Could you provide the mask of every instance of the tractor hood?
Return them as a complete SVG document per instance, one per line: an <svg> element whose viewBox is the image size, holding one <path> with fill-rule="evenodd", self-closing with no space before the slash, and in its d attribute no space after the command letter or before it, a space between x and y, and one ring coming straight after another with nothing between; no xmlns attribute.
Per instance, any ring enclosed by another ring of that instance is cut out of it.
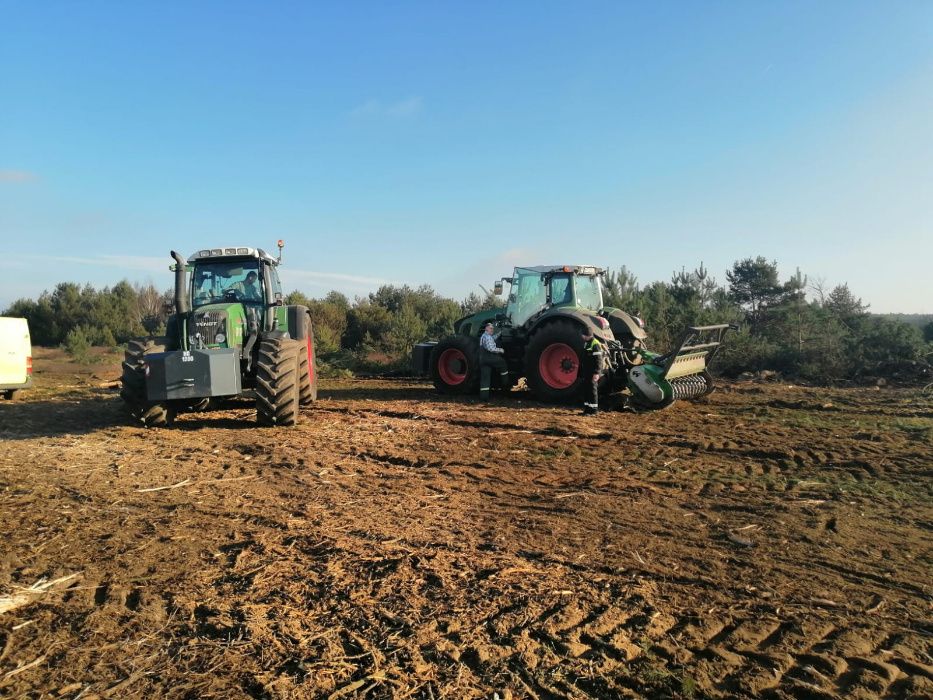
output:
<svg viewBox="0 0 933 700"><path fill-rule="evenodd" d="M485 310L460 318L454 324L454 333L460 333L462 328L467 324L470 328L470 334L475 334L479 332L478 329L482 328L486 323L491 322L495 323L497 315L505 314L505 307L497 307L499 308Z"/></svg>
<svg viewBox="0 0 933 700"><path fill-rule="evenodd" d="M241 345L246 334L247 324L246 312L242 304L231 302L201 305L191 313L191 318L188 324L189 342L190 346L195 347L196 334L200 334L203 344L209 347L237 347Z"/></svg>

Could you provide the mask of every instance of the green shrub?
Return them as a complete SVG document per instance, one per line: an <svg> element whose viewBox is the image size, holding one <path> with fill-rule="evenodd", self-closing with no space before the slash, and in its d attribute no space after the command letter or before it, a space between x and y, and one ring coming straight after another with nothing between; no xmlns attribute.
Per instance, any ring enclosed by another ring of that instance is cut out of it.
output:
<svg viewBox="0 0 933 700"><path fill-rule="evenodd" d="M67 333L64 343L64 350L76 361L83 364L88 364L91 360L90 350L91 344L83 327L78 326Z"/></svg>

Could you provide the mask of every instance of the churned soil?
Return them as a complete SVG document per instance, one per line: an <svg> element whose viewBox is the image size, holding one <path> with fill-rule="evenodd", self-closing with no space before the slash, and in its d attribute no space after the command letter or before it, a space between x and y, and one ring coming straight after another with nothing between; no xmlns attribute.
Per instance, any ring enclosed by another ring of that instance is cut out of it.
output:
<svg viewBox="0 0 933 700"><path fill-rule="evenodd" d="M53 350L36 352L36 387L17 401L0 402L0 696L34 698L623 698L632 697L933 698L933 536L933 396L904 389L823 389L759 383L725 383L709 398L656 413L605 412L590 420L568 407L543 406L517 390L483 405L471 399L438 396L428 384L412 380L325 381L317 404L303 411L297 428L258 428L249 402L232 402L218 411L182 415L172 429L147 430L131 423L117 395L118 364L73 365Z"/></svg>

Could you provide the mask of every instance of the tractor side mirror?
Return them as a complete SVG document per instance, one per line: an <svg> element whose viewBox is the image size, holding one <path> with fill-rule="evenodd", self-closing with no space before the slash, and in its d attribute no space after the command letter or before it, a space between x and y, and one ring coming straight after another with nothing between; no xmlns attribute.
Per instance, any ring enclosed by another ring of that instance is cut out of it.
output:
<svg viewBox="0 0 933 700"><path fill-rule="evenodd" d="M504 289L502 280L497 280L494 284L494 294L498 296L502 294Z"/></svg>
<svg viewBox="0 0 933 700"><path fill-rule="evenodd" d="M284 306L284 301L283 294L280 292L276 292L274 296L274 305L279 306Z"/></svg>
<svg viewBox="0 0 933 700"><path fill-rule="evenodd" d="M163 312L168 315L170 315L174 312L175 308L174 306L174 302L164 302L163 305Z"/></svg>
<svg viewBox="0 0 933 700"><path fill-rule="evenodd" d="M504 313L498 313L495 315L495 319L497 322L501 322L507 320L508 316Z"/></svg>

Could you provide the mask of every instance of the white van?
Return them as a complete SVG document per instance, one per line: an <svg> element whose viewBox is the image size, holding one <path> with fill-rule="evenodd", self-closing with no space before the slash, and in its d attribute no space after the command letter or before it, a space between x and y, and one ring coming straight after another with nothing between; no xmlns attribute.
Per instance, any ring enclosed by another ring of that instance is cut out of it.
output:
<svg viewBox="0 0 933 700"><path fill-rule="evenodd" d="M0 317L0 395L8 399L13 399L21 389L31 386L32 382L32 356L30 335L26 319L20 318Z"/></svg>

